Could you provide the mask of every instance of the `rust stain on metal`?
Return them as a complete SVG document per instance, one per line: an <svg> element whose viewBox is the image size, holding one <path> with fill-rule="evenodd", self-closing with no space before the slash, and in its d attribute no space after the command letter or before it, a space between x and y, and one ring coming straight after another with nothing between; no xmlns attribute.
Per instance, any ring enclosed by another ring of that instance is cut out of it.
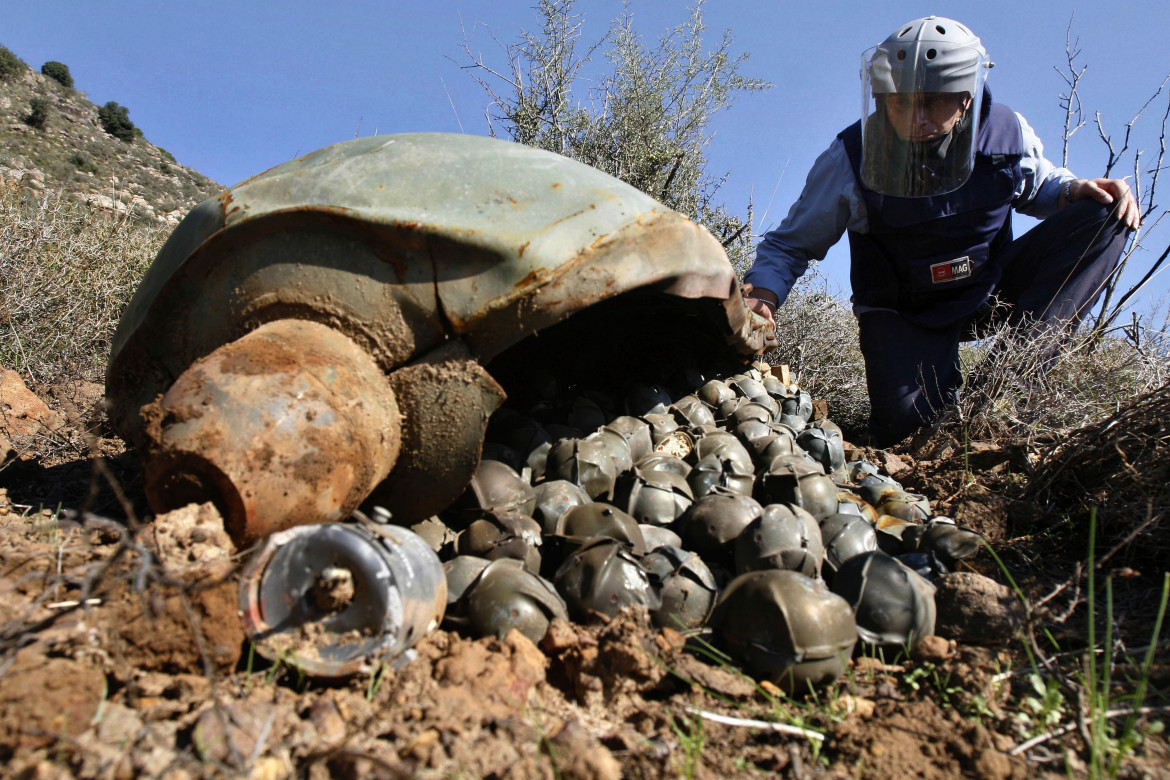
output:
<svg viewBox="0 0 1170 780"><path fill-rule="evenodd" d="M548 268L537 268L532 271L514 285L515 289L522 290L539 285L552 276Z"/></svg>
<svg viewBox="0 0 1170 780"><path fill-rule="evenodd" d="M327 326L296 320L280 320L261 327L194 364L152 408L144 411L150 418L151 457L160 466L148 468L146 492L156 511L166 511L196 499L215 501L235 541L242 547L276 530L300 524L343 519L389 473L397 457L399 416L394 396L381 370L356 343Z"/></svg>
<svg viewBox="0 0 1170 780"><path fill-rule="evenodd" d="M241 210L240 206L234 203L231 189L220 194L217 198L220 204L221 218L225 223L229 216L234 213Z"/></svg>
<svg viewBox="0 0 1170 780"><path fill-rule="evenodd" d="M525 241L518 249L518 257L522 258L526 249L527 249L531 242L532 241Z"/></svg>
<svg viewBox="0 0 1170 780"><path fill-rule="evenodd" d="M589 204L589 206L576 211L561 217L547 225L545 229L551 229L563 223L581 216L583 214L590 210L596 210L596 204Z"/></svg>

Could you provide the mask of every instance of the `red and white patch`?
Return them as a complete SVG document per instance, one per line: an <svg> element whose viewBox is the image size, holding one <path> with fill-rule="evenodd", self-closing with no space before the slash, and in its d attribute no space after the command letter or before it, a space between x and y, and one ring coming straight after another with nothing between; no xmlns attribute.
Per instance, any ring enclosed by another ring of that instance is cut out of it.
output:
<svg viewBox="0 0 1170 780"><path fill-rule="evenodd" d="M952 260L934 264L930 266L932 283L941 283L971 277L972 265L968 255Z"/></svg>

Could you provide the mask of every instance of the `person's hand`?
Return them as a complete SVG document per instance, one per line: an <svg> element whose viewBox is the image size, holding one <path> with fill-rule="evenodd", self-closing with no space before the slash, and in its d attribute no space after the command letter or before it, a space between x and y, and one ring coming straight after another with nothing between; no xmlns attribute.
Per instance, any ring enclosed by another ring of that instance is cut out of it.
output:
<svg viewBox="0 0 1170 780"><path fill-rule="evenodd" d="M763 317L771 324L774 330L776 324L774 314L777 304L775 293L762 289L758 291L750 284L746 284L741 288L745 303L751 311Z"/></svg>
<svg viewBox="0 0 1170 780"><path fill-rule="evenodd" d="M1140 208L1127 183L1121 179L1098 178L1089 180L1077 179L1070 186L1068 192L1068 201L1071 202L1085 198L1091 198L1105 205L1119 204L1116 210L1117 218L1131 230L1136 230L1141 225L1141 215Z"/></svg>

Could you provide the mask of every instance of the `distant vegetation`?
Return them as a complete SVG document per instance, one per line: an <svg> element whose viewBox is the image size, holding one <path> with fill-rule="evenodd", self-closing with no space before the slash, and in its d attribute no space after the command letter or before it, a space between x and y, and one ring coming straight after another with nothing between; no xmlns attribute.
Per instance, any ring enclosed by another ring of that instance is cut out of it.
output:
<svg viewBox="0 0 1170 780"><path fill-rule="evenodd" d="M4 46L0 46L0 79L5 79L13 75L18 74L28 69L28 65L16 55Z"/></svg>
<svg viewBox="0 0 1170 780"><path fill-rule="evenodd" d="M38 129L43 129L47 120L48 110L48 99L41 97L35 97L30 100L30 111L24 120L29 126Z"/></svg>
<svg viewBox="0 0 1170 780"><path fill-rule="evenodd" d="M129 109L111 100L98 109L99 120L103 129L110 135L127 143L131 143L139 132L128 116Z"/></svg>
<svg viewBox="0 0 1170 780"><path fill-rule="evenodd" d="M44 75L56 81L66 88L72 88L74 84L73 78L67 65L57 61L47 61L42 65L41 72Z"/></svg>

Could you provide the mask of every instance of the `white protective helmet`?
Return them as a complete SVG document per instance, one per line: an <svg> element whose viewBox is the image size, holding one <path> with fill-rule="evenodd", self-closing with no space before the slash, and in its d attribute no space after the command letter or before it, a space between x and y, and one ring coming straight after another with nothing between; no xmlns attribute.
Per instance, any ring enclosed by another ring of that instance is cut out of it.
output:
<svg viewBox="0 0 1170 780"><path fill-rule="evenodd" d="M904 24L880 44L863 53L862 182L871 190L899 197L924 197L948 193L964 185L971 173L978 134L978 126L987 71L992 65L978 37L958 21L932 15ZM895 106L900 106L902 121L899 125Z"/></svg>

